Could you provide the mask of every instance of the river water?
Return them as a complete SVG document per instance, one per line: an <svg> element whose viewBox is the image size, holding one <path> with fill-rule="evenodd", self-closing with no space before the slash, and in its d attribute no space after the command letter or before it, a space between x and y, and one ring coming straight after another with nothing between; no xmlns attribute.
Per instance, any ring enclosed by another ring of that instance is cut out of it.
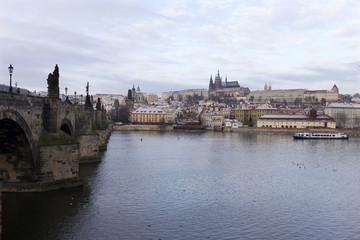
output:
<svg viewBox="0 0 360 240"><path fill-rule="evenodd" d="M81 174L85 182L85 187L39 194L24 194L4 193L3 198L3 239L51 239L68 240L91 239L292 239L360 239L360 160L359 155L360 137L347 140L294 140L288 135L275 135L235 133L205 133L113 132L101 163L81 165Z"/></svg>

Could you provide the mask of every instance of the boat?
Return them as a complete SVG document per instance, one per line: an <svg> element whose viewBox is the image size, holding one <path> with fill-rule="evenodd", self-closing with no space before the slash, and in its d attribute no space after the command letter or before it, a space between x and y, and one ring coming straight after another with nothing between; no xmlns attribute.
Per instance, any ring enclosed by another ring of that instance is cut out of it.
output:
<svg viewBox="0 0 360 240"><path fill-rule="evenodd" d="M315 133L309 132L304 132L300 133L294 133L296 134L292 137L295 139L341 139L345 140L350 138L345 134L341 133L335 133L317 132L313 132Z"/></svg>

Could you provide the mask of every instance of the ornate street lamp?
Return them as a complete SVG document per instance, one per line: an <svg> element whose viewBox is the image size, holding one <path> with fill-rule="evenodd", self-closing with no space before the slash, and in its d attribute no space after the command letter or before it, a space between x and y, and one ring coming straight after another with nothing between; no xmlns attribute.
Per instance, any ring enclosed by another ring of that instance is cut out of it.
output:
<svg viewBox="0 0 360 240"><path fill-rule="evenodd" d="M81 96L80 105L82 105L83 95L84 94L79 95Z"/></svg>
<svg viewBox="0 0 360 240"><path fill-rule="evenodd" d="M10 65L8 68L10 76L10 81L9 92L13 93L12 92L12 78L13 68L11 64Z"/></svg>
<svg viewBox="0 0 360 240"><path fill-rule="evenodd" d="M76 90L74 93L74 104L76 104Z"/></svg>
<svg viewBox="0 0 360 240"><path fill-rule="evenodd" d="M67 92L68 88L66 86L65 90L65 94L67 98Z"/></svg>

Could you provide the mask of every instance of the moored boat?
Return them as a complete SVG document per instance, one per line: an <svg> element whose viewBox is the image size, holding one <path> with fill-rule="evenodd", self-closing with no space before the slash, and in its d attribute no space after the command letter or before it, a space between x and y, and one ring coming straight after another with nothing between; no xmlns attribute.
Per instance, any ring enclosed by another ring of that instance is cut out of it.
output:
<svg viewBox="0 0 360 240"><path fill-rule="evenodd" d="M341 139L345 140L350 138L345 134L341 133L335 133L317 132L313 132L315 133L309 132L304 132L300 133L294 133L296 134L292 137L295 139Z"/></svg>

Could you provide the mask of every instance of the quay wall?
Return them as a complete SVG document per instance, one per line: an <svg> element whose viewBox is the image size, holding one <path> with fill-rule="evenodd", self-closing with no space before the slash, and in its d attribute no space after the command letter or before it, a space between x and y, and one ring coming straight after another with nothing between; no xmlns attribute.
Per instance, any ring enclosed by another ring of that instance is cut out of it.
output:
<svg viewBox="0 0 360 240"><path fill-rule="evenodd" d="M170 126L150 125L129 125L115 126L114 124L113 129L115 131L172 131L174 127Z"/></svg>
<svg viewBox="0 0 360 240"><path fill-rule="evenodd" d="M317 131L332 131L344 133L351 137L360 137L360 129L297 129L275 128L268 128L246 127L241 127L232 129L228 128L224 128L225 133L226 132L249 133L260 133L260 134L264 133L283 134L292 135L299 132L310 131L316 132ZM157 125L129 125L115 126L114 124L113 129L115 131L164 131L165 128ZM166 126L165 131L174 131L173 130L172 126ZM211 128L207 128L207 130L211 130Z"/></svg>
<svg viewBox="0 0 360 240"><path fill-rule="evenodd" d="M247 127L240 127L242 128L232 129L231 128L231 132L237 132L242 133L240 132L251 133L268 133L281 134L285 134L292 135L299 132L309 131L316 132L339 132L344 133L351 137L360 137L360 129L318 129L314 128L310 129L294 129L274 128L267 128Z"/></svg>

